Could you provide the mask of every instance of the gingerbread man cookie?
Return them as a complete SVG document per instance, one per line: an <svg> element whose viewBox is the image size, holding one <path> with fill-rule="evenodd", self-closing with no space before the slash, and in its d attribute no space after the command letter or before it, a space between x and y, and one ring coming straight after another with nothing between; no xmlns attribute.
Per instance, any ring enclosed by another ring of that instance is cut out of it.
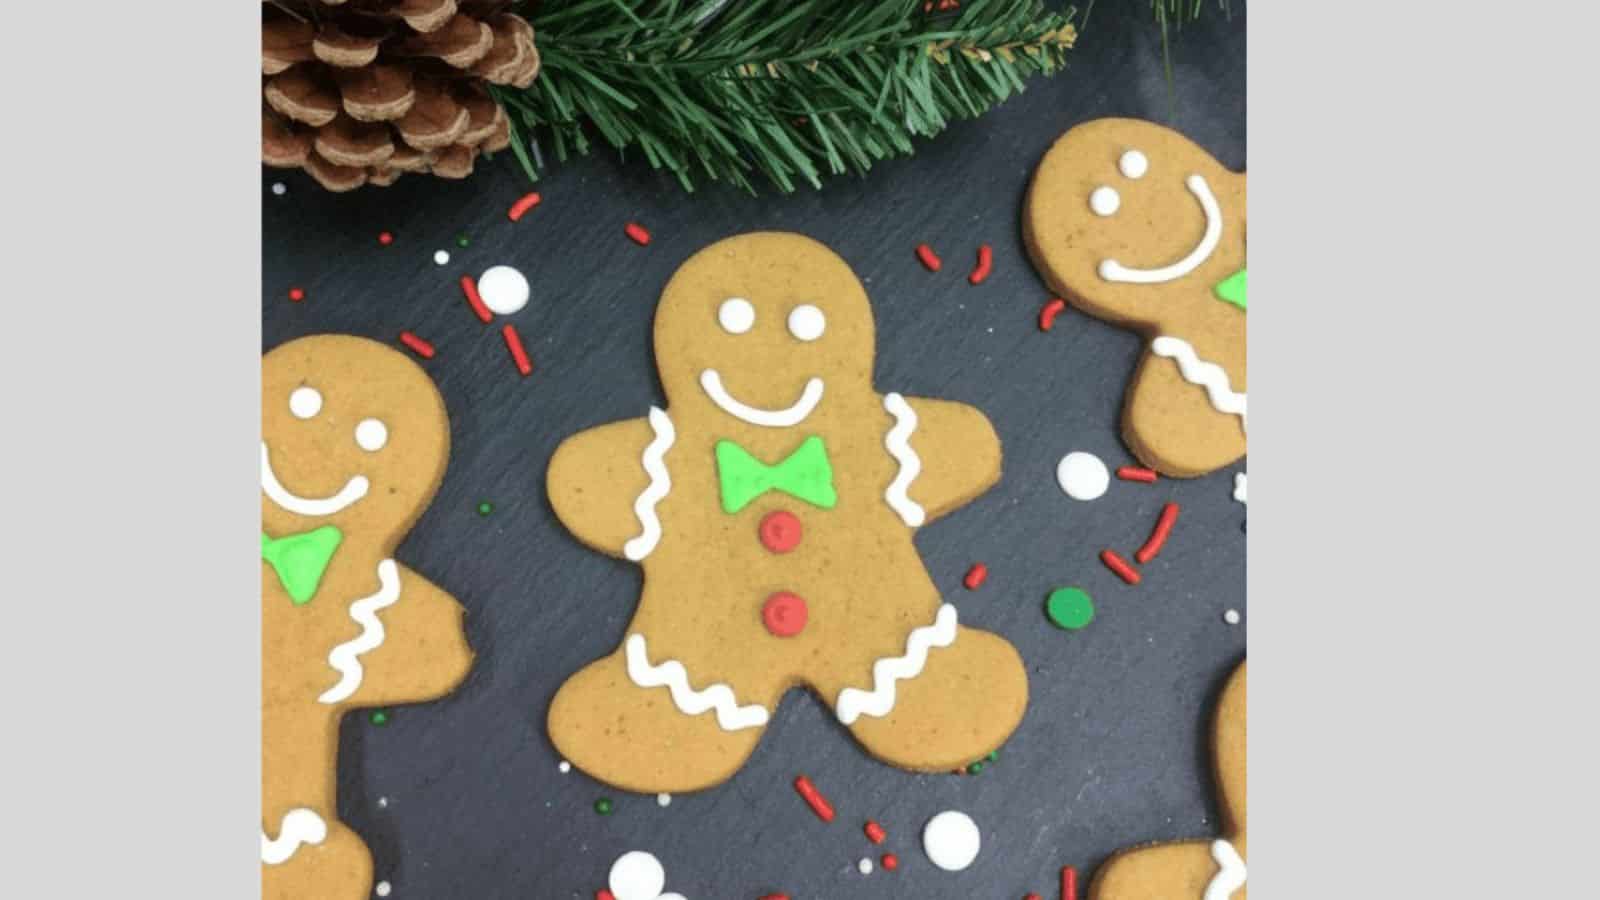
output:
<svg viewBox="0 0 1600 900"><path fill-rule="evenodd" d="M1247 833L1246 810L1246 664L1242 662L1227 682L1217 706L1214 733L1215 767L1220 797L1223 837L1210 840L1185 841L1128 849L1115 854L1097 872L1089 892L1089 900L1247 900L1246 882Z"/></svg>
<svg viewBox="0 0 1600 900"><path fill-rule="evenodd" d="M1203 149L1174 131L1140 120L1108 118L1081 124L1058 139L1042 160L1032 180L1023 217L1025 240L1035 265L1052 289L1086 313L1142 332L1150 341L1127 393L1122 426L1124 440L1143 463L1171 477L1206 475L1235 461L1246 453L1246 366L1245 175L1226 170Z"/></svg>
<svg viewBox="0 0 1600 900"><path fill-rule="evenodd" d="M781 698L791 687L810 686L866 749L883 761L914 770L948 771L996 749L1018 725L1027 701L1027 680L1016 649L994 634L958 625L957 608L941 599L912 542L913 530L965 504L999 480L1002 448L983 413L962 404L873 390L874 324L866 292L846 263L819 242L791 233L751 233L714 243L685 262L663 291L654 326L655 356L668 408L575 434L552 457L546 482L554 511L579 540L596 550L638 562L644 569L643 595L620 648L569 678L552 702L547 727L557 750L590 775L625 790L680 792L708 787L729 778L749 756Z"/></svg>
<svg viewBox="0 0 1600 900"><path fill-rule="evenodd" d="M264 898L366 898L372 888L372 858L359 837L337 820L335 764L340 716L348 709L423 701L439 697L463 681L473 658L463 631L463 609L449 594L393 559L395 547L424 510L442 479L450 446L444 402L426 374L407 357L375 341L343 335L320 335L288 342L265 355L262 362L262 452L263 792L261 848Z"/></svg>

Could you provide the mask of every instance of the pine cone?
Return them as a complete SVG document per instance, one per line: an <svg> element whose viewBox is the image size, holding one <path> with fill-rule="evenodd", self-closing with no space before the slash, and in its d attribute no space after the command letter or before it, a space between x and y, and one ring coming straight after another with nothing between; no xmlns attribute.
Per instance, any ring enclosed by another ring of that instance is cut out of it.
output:
<svg viewBox="0 0 1600 900"><path fill-rule="evenodd" d="M448 179L470 175L477 155L510 146L509 119L485 88L487 83L525 88L535 80L540 66L532 26L509 10L510 0L264 0L262 30L263 116L262 161L270 166L304 169L329 191L348 191L366 183L389 185L405 172L428 172Z"/></svg>

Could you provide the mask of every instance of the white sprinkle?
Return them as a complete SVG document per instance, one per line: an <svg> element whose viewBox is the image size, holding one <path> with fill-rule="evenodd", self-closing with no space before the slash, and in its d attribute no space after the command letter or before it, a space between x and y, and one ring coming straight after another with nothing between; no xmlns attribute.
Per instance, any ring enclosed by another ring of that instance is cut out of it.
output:
<svg viewBox="0 0 1600 900"><path fill-rule="evenodd" d="M387 808L389 802L387 797L379 797L377 803L379 808Z"/></svg>
<svg viewBox="0 0 1600 900"><path fill-rule="evenodd" d="M561 773L565 774L570 772L572 768L571 763L563 759L559 764L558 768Z"/></svg>
<svg viewBox="0 0 1600 900"><path fill-rule="evenodd" d="M285 184L281 182L276 182L271 185L271 190L274 195L281 196L285 195L287 191L287 188Z"/></svg>
<svg viewBox="0 0 1600 900"><path fill-rule="evenodd" d="M672 801L672 796L668 793L659 793L657 796L657 802L660 807L668 807Z"/></svg>
<svg viewBox="0 0 1600 900"><path fill-rule="evenodd" d="M936 866L946 871L961 871L971 865L978 855L981 844L981 836L978 826L968 815L955 810L948 810L933 817L924 828L923 845L925 853Z"/></svg>
<svg viewBox="0 0 1600 900"><path fill-rule="evenodd" d="M510 315L522 309L528 302L530 295L529 283L523 274L512 266L498 265L487 269L478 279L477 286L480 295L486 306L493 312L500 315Z"/></svg>
<svg viewBox="0 0 1600 900"><path fill-rule="evenodd" d="M441 249L434 252L433 259L436 265L443 266L449 263L450 259L450 255L448 251Z"/></svg>
<svg viewBox="0 0 1600 900"><path fill-rule="evenodd" d="M380 881L375 888L376 895L380 897L387 897L391 892L392 888L389 882L385 881Z"/></svg>
<svg viewBox="0 0 1600 900"><path fill-rule="evenodd" d="M1106 493L1110 482L1110 473L1104 462L1094 454L1082 451L1073 451L1064 456L1058 464L1056 472L1058 484L1067 495L1076 500L1087 501L1097 499Z"/></svg>
<svg viewBox="0 0 1600 900"><path fill-rule="evenodd" d="M870 858L863 857L858 864L858 869L862 875L870 875L874 867Z"/></svg>
<svg viewBox="0 0 1600 900"><path fill-rule="evenodd" d="M1223 615L1224 622L1229 625L1237 625L1241 620L1241 615L1236 609L1228 609Z"/></svg>
<svg viewBox="0 0 1600 900"><path fill-rule="evenodd" d="M642 851L630 851L619 857L610 870L608 878L608 887L617 900L658 900L665 886L665 875L664 868L658 859L650 853Z"/></svg>

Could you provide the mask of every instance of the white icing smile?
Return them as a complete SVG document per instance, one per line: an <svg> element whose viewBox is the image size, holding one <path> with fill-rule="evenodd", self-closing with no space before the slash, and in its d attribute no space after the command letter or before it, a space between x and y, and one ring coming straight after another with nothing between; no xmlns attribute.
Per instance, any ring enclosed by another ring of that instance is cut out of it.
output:
<svg viewBox="0 0 1600 900"><path fill-rule="evenodd" d="M272 468L267 443L263 441L261 447L261 489L273 503L286 510L300 515L319 517L332 515L348 507L365 496L369 488L368 478L361 475L352 476L341 489L331 496L320 498L308 498L299 496L286 489L279 481Z"/></svg>
<svg viewBox="0 0 1600 900"><path fill-rule="evenodd" d="M767 427L789 427L800 423L810 415L822 398L824 387L821 377L811 377L806 383L799 398L789 407L773 410L750 406L734 398L724 387L719 372L709 368L702 371L700 381L705 392L722 411L750 424Z"/></svg>
<svg viewBox="0 0 1600 900"><path fill-rule="evenodd" d="M1147 284L1165 283L1187 275L1207 260L1219 244L1223 225L1221 211L1203 176L1193 173L1186 180L1186 186L1199 202L1206 217L1206 226L1202 238L1189 254L1168 266L1154 269L1127 268L1115 260L1108 259L1100 262L1099 275L1107 281Z"/></svg>

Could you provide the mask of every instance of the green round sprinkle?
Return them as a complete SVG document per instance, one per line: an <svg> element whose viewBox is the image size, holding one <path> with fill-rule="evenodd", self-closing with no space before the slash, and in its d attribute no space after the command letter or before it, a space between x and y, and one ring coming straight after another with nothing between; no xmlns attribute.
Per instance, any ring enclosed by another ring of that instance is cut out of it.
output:
<svg viewBox="0 0 1600 900"><path fill-rule="evenodd" d="M987 761L991 763L996 762L998 758L998 751L996 750L990 752L987 757Z"/></svg>
<svg viewBox="0 0 1600 900"><path fill-rule="evenodd" d="M478 504L477 509L478 513L482 516L488 516L493 512L494 508L493 504L487 501L483 501Z"/></svg>
<svg viewBox="0 0 1600 900"><path fill-rule="evenodd" d="M609 815L613 810L613 803L611 799L606 797L602 797L595 802L594 807L595 811L601 815Z"/></svg>
<svg viewBox="0 0 1600 900"><path fill-rule="evenodd" d="M1049 594L1046 605L1047 614L1054 625L1066 630L1078 630L1088 625L1094 617L1094 605L1088 593L1079 587L1064 587L1054 590Z"/></svg>
<svg viewBox="0 0 1600 900"><path fill-rule="evenodd" d="M382 710L372 711L369 717L372 724L376 726L382 726L387 724L389 720L389 713Z"/></svg>
<svg viewBox="0 0 1600 900"><path fill-rule="evenodd" d="M464 234L459 234L456 239L457 246L464 248L468 246L470 242L468 236Z"/></svg>
<svg viewBox="0 0 1600 900"><path fill-rule="evenodd" d="M985 763L982 761L978 761L971 764L967 767L968 774L973 775L981 774L985 767Z"/></svg>

